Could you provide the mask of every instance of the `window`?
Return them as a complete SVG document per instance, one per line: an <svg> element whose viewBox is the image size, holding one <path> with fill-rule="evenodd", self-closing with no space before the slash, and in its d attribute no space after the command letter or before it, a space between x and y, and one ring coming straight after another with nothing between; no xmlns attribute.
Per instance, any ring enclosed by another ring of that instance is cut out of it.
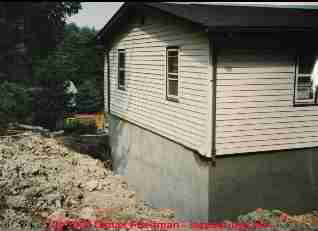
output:
<svg viewBox="0 0 318 231"><path fill-rule="evenodd" d="M126 57L125 50L121 49L119 50L118 51L118 89L125 90L125 67Z"/></svg>
<svg viewBox="0 0 318 231"><path fill-rule="evenodd" d="M167 91L166 89L167 95L167 99L177 101L179 92L178 88L179 84L179 79L178 81L179 75L179 49L175 47L173 48L167 48L166 56L167 62L167 71L166 75L167 79Z"/></svg>
<svg viewBox="0 0 318 231"><path fill-rule="evenodd" d="M317 104L318 82L318 69L317 56L313 53L308 53L298 56L297 60L296 73L295 96L295 105L310 105Z"/></svg>

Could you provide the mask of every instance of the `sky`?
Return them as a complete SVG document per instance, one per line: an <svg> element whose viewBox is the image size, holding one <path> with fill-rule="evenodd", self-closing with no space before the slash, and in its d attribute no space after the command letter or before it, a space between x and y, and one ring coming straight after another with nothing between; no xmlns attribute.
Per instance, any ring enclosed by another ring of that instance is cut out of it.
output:
<svg viewBox="0 0 318 231"><path fill-rule="evenodd" d="M82 27L83 26L93 27L97 30L100 30L116 12L124 2L82 2L82 10L79 11L79 13L69 18L68 18L67 22L73 22ZM262 5L269 6L271 5L283 7L288 7L295 6L299 8L318 8L318 2L199 2L202 4L211 4L234 5L251 5L258 6ZM178 3L200 3L198 2L175 2Z"/></svg>

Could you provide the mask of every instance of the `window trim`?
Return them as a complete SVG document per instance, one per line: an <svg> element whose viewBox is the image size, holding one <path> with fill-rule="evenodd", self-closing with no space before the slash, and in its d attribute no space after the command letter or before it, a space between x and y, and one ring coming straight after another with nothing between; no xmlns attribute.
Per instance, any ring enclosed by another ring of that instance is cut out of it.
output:
<svg viewBox="0 0 318 231"><path fill-rule="evenodd" d="M301 55L297 55L295 58L295 64L294 85L294 89L293 106L296 107L314 106L318 106L317 97L314 95L312 100L308 100L306 103L306 100L297 100L297 96L298 78L300 76L312 76L309 74L299 74L298 72L299 68L299 64Z"/></svg>
<svg viewBox="0 0 318 231"><path fill-rule="evenodd" d="M126 90L126 50L124 49L118 49L117 55L118 53L117 62L118 60L117 71L117 88L120 90ZM123 53L124 55L124 67L120 67L120 53ZM124 85L120 85L120 72L123 71L124 73Z"/></svg>
<svg viewBox="0 0 318 231"><path fill-rule="evenodd" d="M170 46L166 47L166 98L168 101L179 102L180 92L180 50L179 46ZM168 70L168 52L171 51L177 51L178 53L178 70L177 74L175 73L169 73ZM177 76L176 80L178 83L178 95L170 95L169 92L169 75L175 75Z"/></svg>

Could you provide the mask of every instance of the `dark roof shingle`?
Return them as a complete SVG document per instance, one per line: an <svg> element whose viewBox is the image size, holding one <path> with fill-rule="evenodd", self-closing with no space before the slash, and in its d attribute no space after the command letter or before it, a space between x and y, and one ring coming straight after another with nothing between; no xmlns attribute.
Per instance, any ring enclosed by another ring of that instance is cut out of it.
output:
<svg viewBox="0 0 318 231"><path fill-rule="evenodd" d="M97 35L97 39L101 35L103 36L111 31L118 26L117 23L126 13L132 7L146 7L161 11L182 19L187 20L204 27L209 30L215 30L246 29L250 30L257 29L267 29L267 28L280 30L285 29L318 29L318 10L308 9L281 8L273 7L238 6L202 4L185 4L163 3L152 3L145 2L141 3L126 3L122 6Z"/></svg>
<svg viewBox="0 0 318 231"><path fill-rule="evenodd" d="M160 3L144 3L145 5L156 8L174 15L208 27L283 27L304 27L309 28L314 27L318 27L318 10L299 9L289 8L265 7L243 6L232 6L200 4L182 4Z"/></svg>

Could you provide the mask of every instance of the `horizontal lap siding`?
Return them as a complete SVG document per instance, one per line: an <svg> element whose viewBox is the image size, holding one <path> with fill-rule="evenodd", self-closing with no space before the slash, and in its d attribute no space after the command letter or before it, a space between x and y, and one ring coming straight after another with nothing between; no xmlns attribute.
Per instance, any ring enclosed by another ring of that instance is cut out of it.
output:
<svg viewBox="0 0 318 231"><path fill-rule="evenodd" d="M216 144L217 155L231 154L264 151L310 147L318 145L318 107L313 106L307 107L294 107L293 102L294 80L294 59L292 55L288 55L281 51L254 49L222 49L218 57L217 71Z"/></svg>
<svg viewBox="0 0 318 231"><path fill-rule="evenodd" d="M107 52L105 52L104 57L104 108L106 113L108 113L109 108L108 107L108 65Z"/></svg>
<svg viewBox="0 0 318 231"><path fill-rule="evenodd" d="M208 40L204 34L195 31L186 25L175 23L166 23L154 20L154 22L142 26L137 24L132 24L126 32L121 34L110 50L110 88L111 98L110 107L111 113L136 124L167 137L188 147L197 150L204 155L209 155L206 151L208 130L207 126L208 112L208 65L209 55ZM166 99L166 66L166 46L180 46L179 80L180 86L180 93L179 103L168 101ZM126 90L122 91L117 88L117 49L126 49Z"/></svg>

